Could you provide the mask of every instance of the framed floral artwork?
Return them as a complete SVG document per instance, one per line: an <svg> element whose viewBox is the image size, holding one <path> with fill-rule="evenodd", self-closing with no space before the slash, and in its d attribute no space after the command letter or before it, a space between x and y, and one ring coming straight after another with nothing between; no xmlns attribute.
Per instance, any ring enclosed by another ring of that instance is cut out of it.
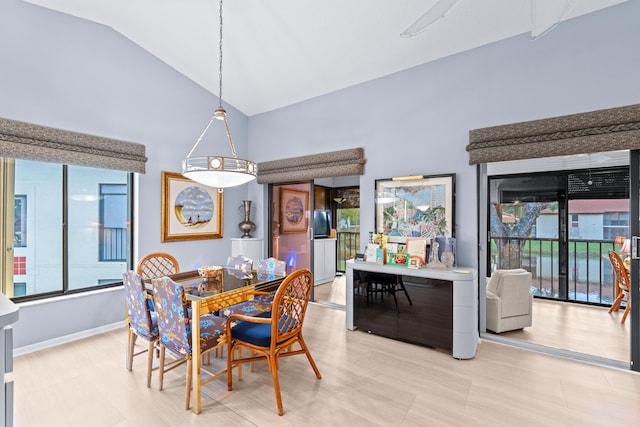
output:
<svg viewBox="0 0 640 427"><path fill-rule="evenodd" d="M455 233L455 174L400 177L376 180L375 185L375 233L388 235L388 242L405 242L407 238L417 238L430 239L440 236L448 236L453 237Z"/></svg>
<svg viewBox="0 0 640 427"><path fill-rule="evenodd" d="M280 207L281 211L280 216L280 234L306 233L308 229L308 218L309 192L283 188L280 191Z"/></svg>
<svg viewBox="0 0 640 427"><path fill-rule="evenodd" d="M162 171L162 214L161 225L162 231L161 242L169 241L192 240L222 238L223 234L222 228L223 194L220 189L206 186L195 182L177 173Z"/></svg>

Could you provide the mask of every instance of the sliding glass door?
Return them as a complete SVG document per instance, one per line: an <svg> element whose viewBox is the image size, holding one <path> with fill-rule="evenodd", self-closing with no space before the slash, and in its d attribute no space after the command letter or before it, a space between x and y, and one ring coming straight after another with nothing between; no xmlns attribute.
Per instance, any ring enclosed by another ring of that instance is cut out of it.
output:
<svg viewBox="0 0 640 427"><path fill-rule="evenodd" d="M487 271L491 272L497 269L509 269L522 268L532 273L534 295L563 300L567 298L566 225L566 180L562 175L544 174L528 174L515 176L491 177L489 183L489 255Z"/></svg>
<svg viewBox="0 0 640 427"><path fill-rule="evenodd" d="M626 167L523 174L491 177L489 181L489 250L488 270L522 268L532 272L532 290L535 296L544 298L609 306L615 298L614 278L607 254L611 250L624 254L629 245L625 245L629 238L629 172Z"/></svg>

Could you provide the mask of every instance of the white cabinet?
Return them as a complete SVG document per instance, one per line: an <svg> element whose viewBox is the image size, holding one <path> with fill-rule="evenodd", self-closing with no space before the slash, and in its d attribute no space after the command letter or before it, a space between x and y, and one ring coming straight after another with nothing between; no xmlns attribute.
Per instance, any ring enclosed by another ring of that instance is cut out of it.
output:
<svg viewBox="0 0 640 427"><path fill-rule="evenodd" d="M232 248L231 252L232 256L242 255L252 260L254 267L256 266L258 261L264 259L263 253L264 241L262 238L231 238Z"/></svg>
<svg viewBox="0 0 640 427"><path fill-rule="evenodd" d="M328 238L324 239L314 239L314 285L325 283L331 281L335 278L336 270L336 239Z"/></svg>

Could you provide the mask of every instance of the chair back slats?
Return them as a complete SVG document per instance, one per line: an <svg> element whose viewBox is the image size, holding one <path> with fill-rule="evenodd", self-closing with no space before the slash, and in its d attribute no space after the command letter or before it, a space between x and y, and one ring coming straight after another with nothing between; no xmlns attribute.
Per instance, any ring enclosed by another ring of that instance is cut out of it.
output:
<svg viewBox="0 0 640 427"><path fill-rule="evenodd" d="M179 264L175 257L167 253L161 252L155 252L147 255L140 260L137 267L137 273L142 276L144 280L152 280L150 279L166 276L170 276L179 272Z"/></svg>
<svg viewBox="0 0 640 427"><path fill-rule="evenodd" d="M629 292L630 287L630 282L627 270L626 269L621 258L617 253L613 251L609 251L608 256L609 254L610 261L614 269L615 275L616 285L623 291Z"/></svg>
<svg viewBox="0 0 640 427"><path fill-rule="evenodd" d="M188 313L188 303L185 297L184 287L167 277L152 279L155 306L158 318L158 325L161 344L171 351L175 353L187 356L191 354L191 331Z"/></svg>
<svg viewBox="0 0 640 427"><path fill-rule="evenodd" d="M313 284L312 273L306 269L302 269L296 271L286 278L276 293L273 302L272 315L274 319L272 325L272 346L287 339L292 336L296 335L302 327Z"/></svg>
<svg viewBox="0 0 640 427"><path fill-rule="evenodd" d="M142 277L133 271L131 271L123 274L123 281L129 321L129 326L137 335L150 340L155 340L158 336L158 331L157 326L153 325L152 317Z"/></svg>

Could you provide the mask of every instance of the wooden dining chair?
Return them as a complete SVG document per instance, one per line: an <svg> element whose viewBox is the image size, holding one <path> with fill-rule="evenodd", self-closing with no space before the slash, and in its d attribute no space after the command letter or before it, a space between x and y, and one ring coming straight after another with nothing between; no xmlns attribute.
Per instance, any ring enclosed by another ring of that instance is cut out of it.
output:
<svg viewBox="0 0 640 427"><path fill-rule="evenodd" d="M192 314L193 319L189 319L189 304L186 298L184 287L167 277L152 279L154 300L158 319L158 324L160 348L160 365L164 366L166 349L180 360L186 361L187 367L186 376L185 409L189 409L192 389L196 400L194 407L194 413L200 413L200 406L201 386L225 374L227 369L216 372L202 367L202 356L215 349L219 348L224 344L225 320L210 313L200 314L199 306ZM167 368L160 371L159 382L159 390L163 389L164 373L171 369ZM196 342L192 342L192 328L196 329L195 333L200 339ZM208 376L203 381L200 376L201 372ZM191 386L195 380L195 387Z"/></svg>
<svg viewBox="0 0 640 427"><path fill-rule="evenodd" d="M261 360L266 360L273 379L276 400L279 416L284 414L278 374L279 359L283 357L305 354L317 378L321 380L321 375L302 336L303 323L313 284L313 278L311 272L307 269L300 269L290 274L282 283L275 294L270 317L254 317L238 314L234 314L229 317L226 324L226 333L228 344L227 374L228 384L228 390L232 391L232 368L240 366L245 363L251 363ZM242 357L242 348L249 350L250 357ZM297 343L299 350L292 350Z"/></svg>
<svg viewBox="0 0 640 427"><path fill-rule="evenodd" d="M175 257L165 252L153 252L155 253L150 253L143 257L138 263L136 271L145 280L150 280L157 277L170 276L179 272L180 272L179 264Z"/></svg>
<svg viewBox="0 0 640 427"><path fill-rule="evenodd" d="M615 285L619 292L614 302L608 312L610 313L619 309L622 302L624 302L626 306L620 323L624 323L630 310L630 281L628 273L620 256L614 251L609 251L608 253L610 261L613 267L615 275Z"/></svg>

